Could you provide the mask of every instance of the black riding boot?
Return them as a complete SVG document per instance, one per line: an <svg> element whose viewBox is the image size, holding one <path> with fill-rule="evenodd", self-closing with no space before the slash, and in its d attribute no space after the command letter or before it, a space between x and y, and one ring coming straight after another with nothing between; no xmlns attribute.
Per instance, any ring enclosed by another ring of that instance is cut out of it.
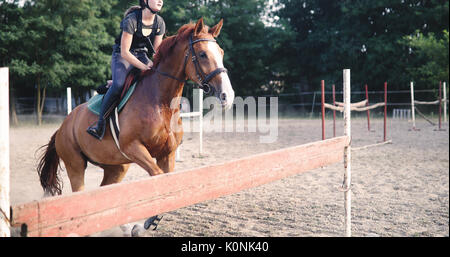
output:
<svg viewBox="0 0 450 257"><path fill-rule="evenodd" d="M96 126L90 126L87 130L88 133L96 138L100 140L102 140L103 136L104 136L106 124L105 119L104 117L106 112L111 106L113 104L117 97L112 90L108 90L104 97L101 105L101 109L99 115L99 119Z"/></svg>

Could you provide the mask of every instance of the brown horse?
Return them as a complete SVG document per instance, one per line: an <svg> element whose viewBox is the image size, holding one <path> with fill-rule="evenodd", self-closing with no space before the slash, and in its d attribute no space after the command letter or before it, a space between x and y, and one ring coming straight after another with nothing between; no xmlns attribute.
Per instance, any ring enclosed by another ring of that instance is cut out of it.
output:
<svg viewBox="0 0 450 257"><path fill-rule="evenodd" d="M177 35L166 38L161 44L154 58L154 68L141 74L142 78L137 85L133 94L121 112L119 119L121 126L119 141L121 152L114 143L108 124L103 141L95 140L85 130L99 118L89 110L86 103L75 108L65 119L61 126L53 135L38 165L38 171L43 189L48 195L61 194L61 186L59 177L57 173L60 159L64 162L73 192L83 190L84 186L84 176L88 161L103 168L104 174L101 186L120 182L124 177L131 163L136 163L152 176L173 171L175 163L175 150L181 142L183 134L179 113L180 99L186 79L193 80L203 88L213 90L224 108L229 109L233 104L234 92L223 64L223 51L213 38L218 36L222 27L223 19L211 29L204 25L202 17L195 24L186 24L179 29Z"/></svg>

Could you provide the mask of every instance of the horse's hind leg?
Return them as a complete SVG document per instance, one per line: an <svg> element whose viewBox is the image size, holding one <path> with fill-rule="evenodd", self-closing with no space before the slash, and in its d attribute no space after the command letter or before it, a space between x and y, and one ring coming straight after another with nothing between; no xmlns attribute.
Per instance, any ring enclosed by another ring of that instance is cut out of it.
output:
<svg viewBox="0 0 450 257"><path fill-rule="evenodd" d="M87 166L87 161L82 157L80 153L69 151L61 155L61 159L62 159L65 165L66 169L71 185L72 191L74 192L83 191L84 187L85 170Z"/></svg>
<svg viewBox="0 0 450 257"><path fill-rule="evenodd" d="M131 164L124 164L122 165L101 165L101 166L104 170L104 176L100 186L110 185L111 184L118 183L123 179L127 172L130 165Z"/></svg>
<svg viewBox="0 0 450 257"><path fill-rule="evenodd" d="M100 185L101 186L109 185L111 184L118 183L123 179L127 172L130 165L131 164L115 165L105 165L104 164L100 165L104 170L104 174L103 179ZM131 224L123 224L118 227L120 227L122 231L124 236L129 236L131 232Z"/></svg>

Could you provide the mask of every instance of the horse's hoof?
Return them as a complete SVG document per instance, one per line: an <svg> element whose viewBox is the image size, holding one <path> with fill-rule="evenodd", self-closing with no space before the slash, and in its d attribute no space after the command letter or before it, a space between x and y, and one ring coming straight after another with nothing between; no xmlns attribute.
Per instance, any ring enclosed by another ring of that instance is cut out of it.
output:
<svg viewBox="0 0 450 257"><path fill-rule="evenodd" d="M137 224L135 225L134 225L131 231L131 236L134 237L139 237L143 236L146 230L145 231L144 227L138 224Z"/></svg>
<svg viewBox="0 0 450 257"><path fill-rule="evenodd" d="M154 225L153 231L154 230L156 230L158 225L160 221L163 217L164 216L160 216L160 218L158 215L151 217L146 220L144 224L144 228L147 230L152 226L150 225Z"/></svg>
<svg viewBox="0 0 450 257"><path fill-rule="evenodd" d="M120 229L122 230L124 236L129 236L131 232L131 225L129 224L122 224L124 225L120 225Z"/></svg>

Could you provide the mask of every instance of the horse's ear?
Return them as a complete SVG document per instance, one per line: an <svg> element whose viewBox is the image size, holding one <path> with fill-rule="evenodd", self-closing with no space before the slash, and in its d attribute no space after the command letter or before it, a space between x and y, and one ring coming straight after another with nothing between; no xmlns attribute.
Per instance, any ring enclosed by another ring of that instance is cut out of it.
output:
<svg viewBox="0 0 450 257"><path fill-rule="evenodd" d="M220 33L221 29L223 25L223 19L221 19L218 24L217 24L213 27L209 29L209 33L210 33L214 36L212 37L217 37Z"/></svg>
<svg viewBox="0 0 450 257"><path fill-rule="evenodd" d="M203 18L200 18L197 22L194 29L194 36L198 36L202 31L205 25L204 24Z"/></svg>

